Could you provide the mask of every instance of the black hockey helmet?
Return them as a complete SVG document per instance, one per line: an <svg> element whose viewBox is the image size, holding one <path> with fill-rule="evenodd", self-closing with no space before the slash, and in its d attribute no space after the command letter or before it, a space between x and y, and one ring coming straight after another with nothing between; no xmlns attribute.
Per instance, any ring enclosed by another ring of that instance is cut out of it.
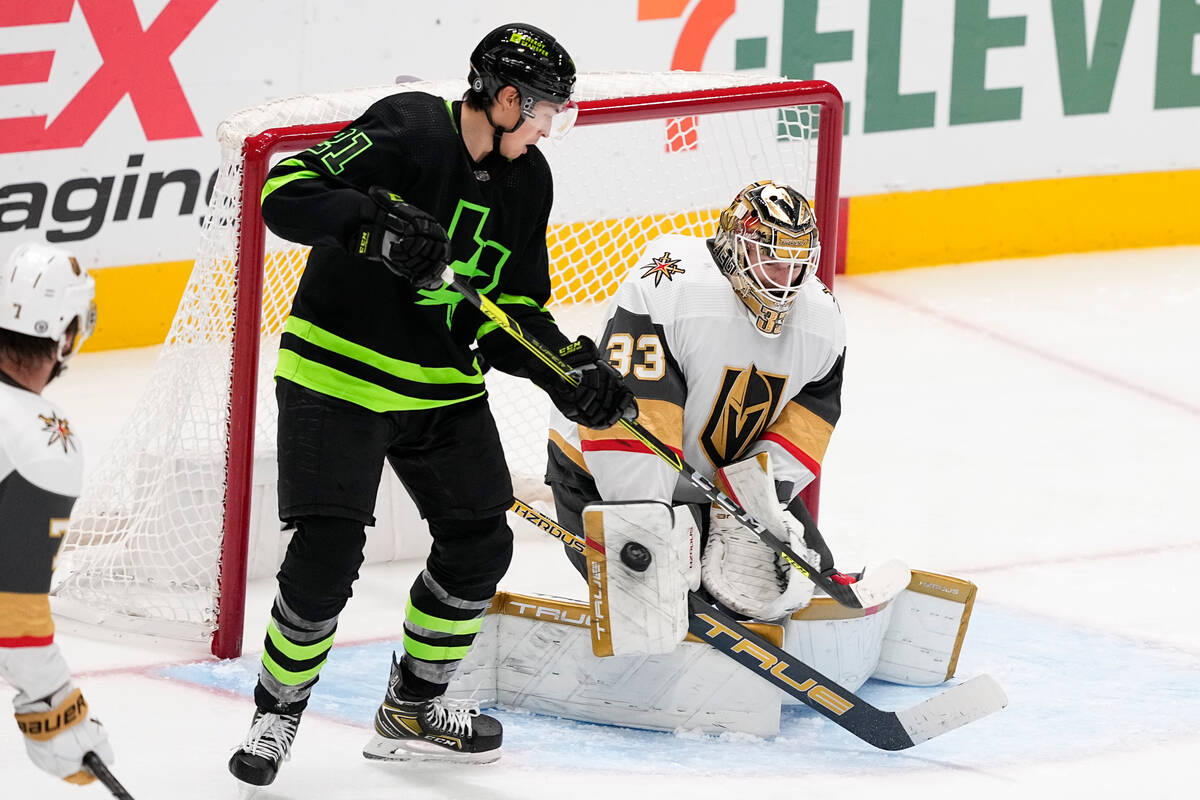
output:
<svg viewBox="0 0 1200 800"><path fill-rule="evenodd" d="M483 94L491 101L505 85L513 85L521 95L523 116L532 116L534 106L541 101L547 101L557 106L568 102L575 85L575 66L570 56L554 37L537 27L522 23L510 23L494 29L481 40L471 55L468 80L472 90Z"/></svg>

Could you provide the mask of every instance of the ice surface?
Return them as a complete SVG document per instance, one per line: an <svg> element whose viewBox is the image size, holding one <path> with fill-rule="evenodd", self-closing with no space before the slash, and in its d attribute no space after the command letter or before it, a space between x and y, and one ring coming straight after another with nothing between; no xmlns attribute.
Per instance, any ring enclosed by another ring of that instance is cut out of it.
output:
<svg viewBox="0 0 1200 800"><path fill-rule="evenodd" d="M998 714L898 754L875 751L822 718L790 707L776 740L650 733L505 712L505 756L493 766L442 768L378 764L359 756L401 627L405 594L419 563L368 567L342 620L336 645L300 731L293 759L261 799L500 798L820 797L836 794L896 799L965 791L974 797L1200 797L1200 516L1196 511L1200 450L1200 248L1170 248L988 263L841 278L836 292L848 319L849 341L843 415L824 465L821 522L842 566L895 554L913 566L974 580L980 592L957 674L991 673L1007 691L1011 706ZM238 793L223 764L250 722L249 692L273 586L263 581L250 587L244 659L218 664L203 646L102 633L64 621L57 636L95 711L109 730L118 756L114 771L137 798L235 798ZM153 350L83 355L48 393L60 402L93 455L104 450L154 359ZM578 585L553 541L522 532L505 589L579 595ZM47 779L26 761L15 725L0 725L1 797L103 797L99 786L81 790ZM937 691L869 682L860 694L883 709L905 708Z"/></svg>

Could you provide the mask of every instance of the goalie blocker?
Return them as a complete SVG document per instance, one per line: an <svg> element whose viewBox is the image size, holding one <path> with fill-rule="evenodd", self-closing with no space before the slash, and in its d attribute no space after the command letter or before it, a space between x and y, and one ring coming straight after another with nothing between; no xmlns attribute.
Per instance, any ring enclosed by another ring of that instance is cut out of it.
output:
<svg viewBox="0 0 1200 800"><path fill-rule="evenodd" d="M694 557L697 529L691 513L684 508L674 509L658 500L621 503L592 503L585 507L582 515L588 546L585 552L591 609L592 649L595 656L666 654L674 650L688 632L688 592L699 585L699 565Z"/></svg>

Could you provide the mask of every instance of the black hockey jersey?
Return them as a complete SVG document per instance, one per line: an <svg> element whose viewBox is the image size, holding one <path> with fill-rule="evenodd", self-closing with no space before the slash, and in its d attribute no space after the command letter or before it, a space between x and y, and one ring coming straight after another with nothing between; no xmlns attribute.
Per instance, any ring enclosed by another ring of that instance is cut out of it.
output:
<svg viewBox="0 0 1200 800"><path fill-rule="evenodd" d="M378 184L437 218L451 241L453 269L519 321L525 329L555 349L566 343L545 307L550 295L545 231L553 197L549 166L536 147L510 161L494 151L475 164L460 136L461 104L416 91L383 98L328 141L277 164L263 188L263 217L273 233L313 247L283 332L277 376L377 411L428 409L485 395L482 372L469 347L477 340L485 360L502 370L521 374L530 356L453 289L415 290L381 264L352 255L351 240L377 210L365 192Z"/></svg>

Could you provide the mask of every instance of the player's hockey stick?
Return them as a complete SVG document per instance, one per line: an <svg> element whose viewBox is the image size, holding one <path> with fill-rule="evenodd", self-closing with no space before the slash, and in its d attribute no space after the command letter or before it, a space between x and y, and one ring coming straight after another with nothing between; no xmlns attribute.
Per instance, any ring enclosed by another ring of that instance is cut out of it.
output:
<svg viewBox="0 0 1200 800"><path fill-rule="evenodd" d="M903 563L894 559L872 566L871 570L858 580L835 570L824 573L809 563L784 541L777 537L733 499L719 489L636 420L622 419L619 423L656 455L669 464L708 499L724 508L740 523L749 529L793 566L840 604L852 608L868 608L884 603L909 583L910 573ZM579 384L578 373L538 340L526 334L515 320L447 266L441 277L492 321L520 343L570 386Z"/></svg>
<svg viewBox="0 0 1200 800"><path fill-rule="evenodd" d="M133 800L132 796L116 778L104 763L98 754L90 750L83 758L83 764L110 792L118 800Z"/></svg>
<svg viewBox="0 0 1200 800"><path fill-rule="evenodd" d="M904 710L893 712L876 708L757 634L693 592L689 592L689 632L872 746L886 750L903 750L1003 709L1007 704L1005 693L990 675L979 675ZM511 510L580 553L600 546L566 529L520 500L515 500Z"/></svg>

